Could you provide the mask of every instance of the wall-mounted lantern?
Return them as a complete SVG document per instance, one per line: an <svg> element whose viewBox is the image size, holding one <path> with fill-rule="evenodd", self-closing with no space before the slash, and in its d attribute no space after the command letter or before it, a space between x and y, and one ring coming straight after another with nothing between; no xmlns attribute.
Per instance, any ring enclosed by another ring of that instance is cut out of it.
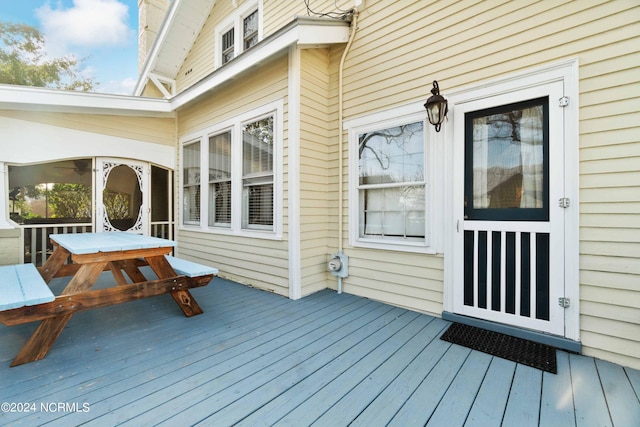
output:
<svg viewBox="0 0 640 427"><path fill-rule="evenodd" d="M424 106L427 111L429 122L435 126L436 133L440 131L441 125L447 115L448 109L448 102L444 97L440 95L438 83L434 79L433 83L433 87L431 90L432 96L428 98Z"/></svg>

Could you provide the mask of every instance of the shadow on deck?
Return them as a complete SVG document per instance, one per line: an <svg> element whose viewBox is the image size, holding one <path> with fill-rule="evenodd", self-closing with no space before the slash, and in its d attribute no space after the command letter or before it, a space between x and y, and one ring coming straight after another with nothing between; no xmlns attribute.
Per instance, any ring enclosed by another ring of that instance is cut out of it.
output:
<svg viewBox="0 0 640 427"><path fill-rule="evenodd" d="M0 403L0 425L133 425L211 425L378 426L539 425L637 426L640 418L640 371L585 357L558 351L558 376L438 340L449 322L351 295L326 290L296 301L216 278L208 287L192 290L205 314L187 319L168 295L76 314L44 360L13 368L8 366L37 324L0 328Z"/></svg>

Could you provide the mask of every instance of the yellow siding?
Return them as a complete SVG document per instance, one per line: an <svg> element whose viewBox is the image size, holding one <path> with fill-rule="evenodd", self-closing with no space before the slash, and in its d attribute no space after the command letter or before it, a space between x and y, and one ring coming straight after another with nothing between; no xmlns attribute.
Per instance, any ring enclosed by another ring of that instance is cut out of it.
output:
<svg viewBox="0 0 640 427"><path fill-rule="evenodd" d="M284 137L285 166L283 240L258 239L205 232L198 232L187 229L178 229L177 236L180 256L213 265L220 270L220 276L232 280L287 296L289 295L288 283L289 275L286 207L287 203L286 170L287 135L287 109L285 100ZM246 73L243 78L188 106L178 112L179 138L199 132L226 119L232 118L247 111L280 99L287 99L288 58L284 56L270 63ZM182 206L177 198L176 206ZM181 186L180 180L177 185Z"/></svg>
<svg viewBox="0 0 640 427"><path fill-rule="evenodd" d="M266 37L293 21L296 16L318 16L308 12L304 1L278 0L273 1L264 1L264 36ZM311 11L320 14L324 14L349 10L353 7L353 0L348 0L328 1L309 1Z"/></svg>
<svg viewBox="0 0 640 427"><path fill-rule="evenodd" d="M172 146L175 144L175 122L173 118L153 118L129 116L119 116L63 113L8 110L0 110L0 115L6 117L65 128L107 135Z"/></svg>
<svg viewBox="0 0 640 427"><path fill-rule="evenodd" d="M640 93L640 4L635 0L513 2L508 0L445 2L396 2L366 1L367 8L359 17L359 30L346 62L345 77L345 118L349 119L395 106L426 99L433 80L437 79L443 93L549 63L576 57L579 61L580 119L580 223L581 338L585 353L636 367L640 367L640 222L640 111L638 100ZM387 253L379 260L372 252L349 248L352 264L351 275L345 283L345 290L420 310L438 313L442 310L442 259L438 257ZM381 273L404 265L399 278ZM338 155L332 150L332 159Z"/></svg>
<svg viewBox="0 0 640 427"><path fill-rule="evenodd" d="M326 263L328 259L328 232L330 225L328 221L328 172L327 168L328 156L328 130L330 126L328 105L329 87L329 59L328 50L322 49L301 51L301 78L300 151L300 224L302 269L301 274L302 296L329 287L329 275L326 271Z"/></svg>
<svg viewBox="0 0 640 427"><path fill-rule="evenodd" d="M232 2L228 1L215 3L200 33L193 44L175 78L176 82L177 92L181 92L214 71L215 65L215 44L216 38L215 31L215 27L229 15L233 12Z"/></svg>
<svg viewBox="0 0 640 427"><path fill-rule="evenodd" d="M178 255L192 260L214 266L219 269L219 276L231 280L286 296L288 296L288 261L286 249L286 242L281 241L257 239L234 236L233 237L210 233L195 232L184 230L179 230L177 239L179 244Z"/></svg>
<svg viewBox="0 0 640 427"><path fill-rule="evenodd" d="M0 229L0 265L7 265L16 264L20 262L21 243L20 239L21 231L18 227L14 229Z"/></svg>
<svg viewBox="0 0 640 427"><path fill-rule="evenodd" d="M233 1L217 1L213 7L201 31L187 55L176 76L177 92L180 93L211 73L215 70L216 44L216 27L234 12ZM307 10L303 1L277 0L273 1L267 0L263 2L263 39L273 34L294 20L296 16L307 16ZM352 0L342 0L337 2L329 1L320 2L320 4L311 4L313 11L319 13L325 13L350 9ZM235 3L240 7L249 0L239 0Z"/></svg>
<svg viewBox="0 0 640 427"><path fill-rule="evenodd" d="M145 86L141 94L142 97L153 98L157 98L161 99L164 98L164 95L150 79Z"/></svg>
<svg viewBox="0 0 640 427"><path fill-rule="evenodd" d="M254 108L264 105L275 100L284 98L287 94L288 62L287 56L283 55L271 62L246 72L237 80L217 90L213 96L206 96L201 100L190 104L179 111L178 116L179 133L180 137L195 132L219 122L236 116Z"/></svg>

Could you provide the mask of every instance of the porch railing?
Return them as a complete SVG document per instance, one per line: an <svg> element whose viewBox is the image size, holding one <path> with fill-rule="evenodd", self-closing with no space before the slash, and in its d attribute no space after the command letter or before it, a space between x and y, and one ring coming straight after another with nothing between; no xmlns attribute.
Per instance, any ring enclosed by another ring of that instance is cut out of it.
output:
<svg viewBox="0 0 640 427"><path fill-rule="evenodd" d="M53 247L49 238L49 234L64 234L94 232L92 223L58 223L56 224L21 224L21 238L23 251L22 252L21 262L26 263L32 263L38 266L42 266L47 259L53 252ZM151 222L151 236L173 240L173 223L169 221Z"/></svg>
<svg viewBox="0 0 640 427"><path fill-rule="evenodd" d="M53 252L53 248L48 236L51 234L66 234L92 232L94 226L90 223L61 223L57 224L28 224L21 225L21 239L23 243L23 263L32 263L37 266L41 266Z"/></svg>

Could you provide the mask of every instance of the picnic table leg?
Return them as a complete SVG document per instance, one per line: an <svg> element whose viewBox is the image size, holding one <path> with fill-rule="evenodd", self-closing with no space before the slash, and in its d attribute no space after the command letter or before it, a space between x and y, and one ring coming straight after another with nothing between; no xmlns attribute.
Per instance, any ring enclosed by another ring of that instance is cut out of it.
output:
<svg viewBox="0 0 640 427"><path fill-rule="evenodd" d="M19 353L10 365L11 367L43 359L46 355L73 315L74 314L67 314L52 318L43 320L36 330L22 348Z"/></svg>
<svg viewBox="0 0 640 427"><path fill-rule="evenodd" d="M73 315L73 313L69 313L50 318L43 320L20 351L18 355L11 364L11 367L43 359L58 338ZM83 264L62 292L62 295L67 294L72 294L84 291L90 289L104 269L107 263L105 261L93 264Z"/></svg>
<svg viewBox="0 0 640 427"><path fill-rule="evenodd" d="M56 246L54 251L52 255L45 261L44 265L38 268L41 275L46 283L49 283L63 265L67 259L71 255L68 251L62 247Z"/></svg>
<svg viewBox="0 0 640 427"><path fill-rule="evenodd" d="M173 298L184 313L186 317L191 317L203 313L203 311L196 301L187 289L177 290L170 293Z"/></svg>
<svg viewBox="0 0 640 427"><path fill-rule="evenodd" d="M122 267L120 263L115 261L114 262L110 262L109 265L111 271L117 284L119 285L123 285L127 284L127 282L122 272Z"/></svg>
<svg viewBox="0 0 640 427"><path fill-rule="evenodd" d="M171 296L178 305L187 318L203 313L203 311L195 299L187 289L177 289L170 292ZM177 274L163 255L163 256L146 257L146 261L155 273L160 279L175 277Z"/></svg>

